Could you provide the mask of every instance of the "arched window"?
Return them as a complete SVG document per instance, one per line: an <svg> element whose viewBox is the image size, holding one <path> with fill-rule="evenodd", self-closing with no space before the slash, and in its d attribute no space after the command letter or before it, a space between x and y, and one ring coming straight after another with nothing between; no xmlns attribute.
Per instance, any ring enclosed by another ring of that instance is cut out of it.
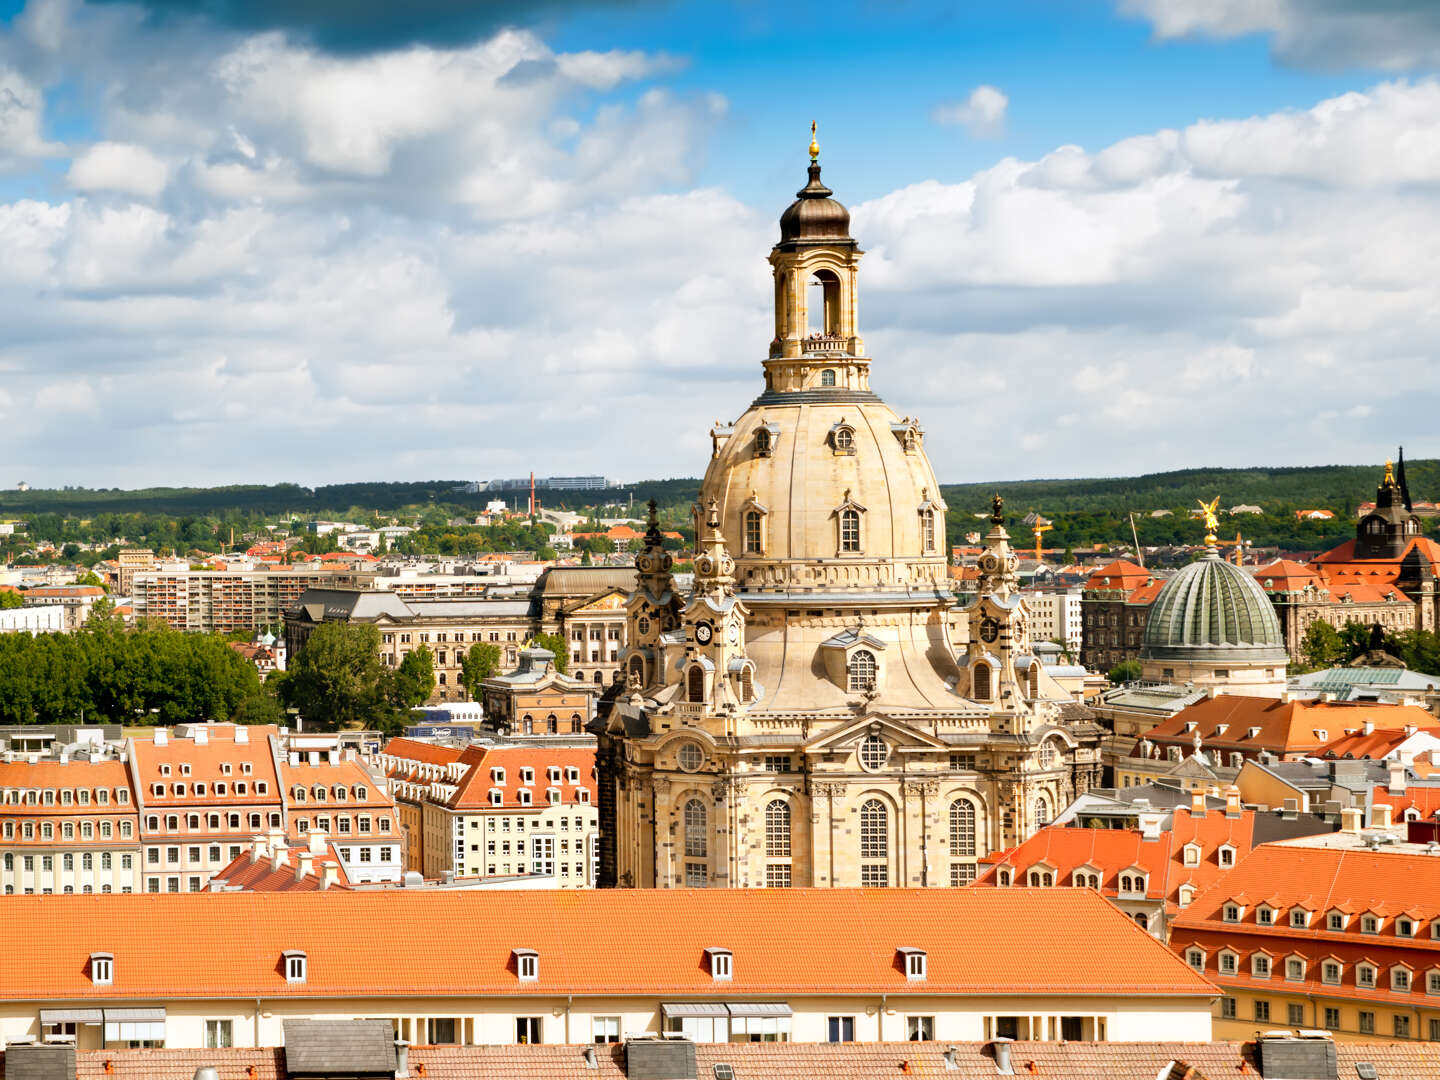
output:
<svg viewBox="0 0 1440 1080"><path fill-rule="evenodd" d="M756 510L747 510L744 516L744 553L758 555L763 553L762 515Z"/></svg>
<svg viewBox="0 0 1440 1080"><path fill-rule="evenodd" d="M889 749L884 740L877 735L872 734L865 737L861 744L859 751L859 760L866 769L875 770L883 767L888 759L889 755Z"/></svg>
<svg viewBox="0 0 1440 1080"><path fill-rule="evenodd" d="M846 508L839 513L839 548L842 553L857 553L861 552L860 535L860 516L857 510L850 508Z"/></svg>
<svg viewBox="0 0 1440 1080"><path fill-rule="evenodd" d="M766 853L767 857L789 857L791 853L791 813L789 804L777 798L767 804L765 814Z"/></svg>
<svg viewBox="0 0 1440 1080"><path fill-rule="evenodd" d="M1043 827L1049 824L1050 813L1048 802L1044 796L1038 796L1034 802L1034 820L1037 828Z"/></svg>
<svg viewBox="0 0 1440 1080"><path fill-rule="evenodd" d="M960 798L953 801L949 813L950 849L952 856L973 856L977 854L976 835L976 816L974 804L967 799Z"/></svg>
<svg viewBox="0 0 1440 1080"><path fill-rule="evenodd" d="M848 688L850 692L865 692L875 687L877 667L874 653L861 649L852 654L848 667Z"/></svg>
<svg viewBox="0 0 1440 1080"><path fill-rule="evenodd" d="M691 857L702 858L708 855L708 828L706 808L700 800L692 798L685 803L683 809L683 817L685 844L684 851L687 858Z"/></svg>
<svg viewBox="0 0 1440 1080"><path fill-rule="evenodd" d="M753 670L747 665L741 668L739 683L740 683L740 698L743 703L751 703L754 699Z"/></svg>
<svg viewBox="0 0 1440 1080"><path fill-rule="evenodd" d="M630 678L638 685L644 686L644 662L642 657L637 655L631 657L629 664Z"/></svg>
<svg viewBox="0 0 1440 1080"><path fill-rule="evenodd" d="M991 682L991 670L989 664L982 661L975 664L973 670L973 696L977 701L988 701L992 697Z"/></svg>
<svg viewBox="0 0 1440 1080"><path fill-rule="evenodd" d="M836 386L836 372L832 369L826 369L821 372L820 385L823 387L832 387Z"/></svg>
<svg viewBox="0 0 1440 1080"><path fill-rule="evenodd" d="M593 682L596 684L602 684L603 680L603 673L597 670L593 674Z"/></svg>
<svg viewBox="0 0 1440 1080"><path fill-rule="evenodd" d="M705 682L704 671L701 665L693 664L687 674L687 695L690 702L699 703L705 701Z"/></svg>
<svg viewBox="0 0 1440 1080"><path fill-rule="evenodd" d="M877 799L869 799L860 807L860 834L861 886L888 886L888 812L884 803Z"/></svg>
<svg viewBox="0 0 1440 1080"><path fill-rule="evenodd" d="M928 507L920 511L920 526L922 545L922 552L931 553L935 551L936 545L935 516L934 511Z"/></svg>
<svg viewBox="0 0 1440 1080"><path fill-rule="evenodd" d="M772 435L768 427L761 425L755 432L755 447L756 455L760 457L768 457L772 454L773 444Z"/></svg>

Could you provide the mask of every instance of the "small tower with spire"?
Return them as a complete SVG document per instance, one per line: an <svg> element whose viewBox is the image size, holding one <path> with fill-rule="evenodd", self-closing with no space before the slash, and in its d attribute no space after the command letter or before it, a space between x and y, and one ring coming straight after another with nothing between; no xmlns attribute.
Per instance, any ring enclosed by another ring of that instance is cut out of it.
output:
<svg viewBox="0 0 1440 1080"><path fill-rule="evenodd" d="M770 257L775 279L775 336L770 349L771 358L791 360L821 354L843 361L864 356L864 344L858 333L857 275L861 251L849 232L850 214L822 181L817 128L813 122L809 151L808 182L780 218L781 236ZM794 375L786 364L770 371L773 389L800 389L781 376ZM863 364L845 364L847 378L869 379ZM812 304L812 295L818 294L819 302ZM852 383L850 389L865 389Z"/></svg>

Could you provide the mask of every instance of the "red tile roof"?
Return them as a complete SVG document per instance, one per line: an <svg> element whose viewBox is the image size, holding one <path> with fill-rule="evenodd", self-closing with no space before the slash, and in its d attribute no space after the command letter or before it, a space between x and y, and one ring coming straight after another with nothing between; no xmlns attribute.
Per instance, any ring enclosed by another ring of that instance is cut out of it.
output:
<svg viewBox="0 0 1440 1080"><path fill-rule="evenodd" d="M1346 734L1334 739L1317 752L1315 756L1326 757L1381 760L1394 751L1413 735L1403 729L1395 730L1377 729L1367 734L1363 730L1350 734ZM1419 729L1440 739L1440 726Z"/></svg>
<svg viewBox="0 0 1440 1080"><path fill-rule="evenodd" d="M1122 589L1128 592L1145 585L1152 577L1149 571L1128 560L1116 560L1094 571L1088 578L1084 587L1085 591Z"/></svg>
<svg viewBox="0 0 1440 1080"><path fill-rule="evenodd" d="M297 877L298 857L306 848L293 848L287 852L287 862L276 867L270 857L255 858L252 851L243 853L224 868L214 874L212 878L224 880L227 886L254 892L316 892L322 890L321 868L328 863L338 868L338 879L328 889L351 891L341 862L335 854L333 848L327 845L326 851L312 862L312 872L302 877Z"/></svg>
<svg viewBox="0 0 1440 1080"><path fill-rule="evenodd" d="M459 748L435 744L402 737L389 739L381 753L423 763L439 765L447 765L459 759L461 752Z"/></svg>
<svg viewBox="0 0 1440 1080"><path fill-rule="evenodd" d="M556 787L561 791L560 805L573 805L580 801L577 792L588 791L586 801L593 804L596 796L595 749L585 747L489 747L471 746L464 751L459 760L470 766L447 805L455 809L543 807L549 805L547 791ZM522 784L522 769L533 769L533 782ZM560 780L549 780L548 768L560 768ZM578 780L574 782L567 779L567 768L578 769ZM492 803L490 793L496 789L502 793L502 803ZM521 803L521 791L530 792L530 804ZM501 779L495 779L494 769L504 770Z"/></svg>
<svg viewBox="0 0 1440 1080"><path fill-rule="evenodd" d="M1241 752L1251 756L1264 750L1289 758L1314 754L1331 741L1349 731L1361 731L1368 720L1378 729L1401 729L1408 725L1425 726L1434 721L1434 715L1417 706L1306 701L1293 701L1236 695L1222 695L1192 704L1154 727L1146 736L1153 744L1189 746L1198 730L1204 749ZM1132 753L1141 754L1139 744Z"/></svg>
<svg viewBox="0 0 1440 1080"><path fill-rule="evenodd" d="M25 1001L181 999L195 997L262 997L453 996L460 971L467 995L553 996L559 993L684 994L688 996L771 994L870 994L1212 996L1215 988L1095 893L1068 889L896 889L619 890L234 893L14 896L4 898L6 917L28 929L0 950L0 999ZM355 927L464 927L467 932L447 936L441 964L430 933L375 933L356 949ZM703 965L704 949L725 947L734 953L734 978L718 988ZM88 957L98 950L115 954L114 985L96 988L87 977ZM908 979L895 957L902 946L926 950L928 974L923 984ZM279 962L283 950L305 950L310 974L303 985L287 983ZM519 983L512 962L516 947L539 952L539 980Z"/></svg>
<svg viewBox="0 0 1440 1080"><path fill-rule="evenodd" d="M1406 812L1413 809L1418 811L1422 820L1434 821L1440 813L1440 787L1420 787L1409 785L1404 793L1390 794L1386 785L1379 785L1373 789L1372 800L1374 804L1386 804L1392 806L1392 821L1399 821L1403 819Z"/></svg>
<svg viewBox="0 0 1440 1080"><path fill-rule="evenodd" d="M132 739L135 770L146 809L268 804L279 804L280 793L270 739L279 731L272 725L258 725L245 729L249 742L236 742L236 725L222 724L205 727L206 743L199 743L193 738L180 738L168 731L165 744L156 744L153 732ZM207 792L202 796L195 794L195 782L205 783ZM236 794L236 782L245 782L246 795ZM215 795L216 782L225 784L225 795ZM258 793L257 782L265 784L265 794ZM184 794L177 794L177 785L183 785ZM162 785L163 793L157 794L156 784Z"/></svg>

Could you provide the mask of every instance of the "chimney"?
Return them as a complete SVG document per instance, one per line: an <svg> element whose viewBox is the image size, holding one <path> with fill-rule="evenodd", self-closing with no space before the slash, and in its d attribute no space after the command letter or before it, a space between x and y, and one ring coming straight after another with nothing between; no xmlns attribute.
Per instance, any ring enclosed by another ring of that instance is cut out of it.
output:
<svg viewBox="0 0 1440 1080"><path fill-rule="evenodd" d="M396 1061L395 1076L396 1080L404 1080L410 1076L408 1061L409 1044L398 1037L395 1041Z"/></svg>
<svg viewBox="0 0 1440 1080"><path fill-rule="evenodd" d="M1156 811L1143 811L1138 816L1138 824L1142 840L1159 840L1161 833L1161 826L1164 814Z"/></svg>
<svg viewBox="0 0 1440 1080"><path fill-rule="evenodd" d="M195 745L208 745L208 731L207 727L203 725L192 727L192 734Z"/></svg>
<svg viewBox="0 0 1440 1080"><path fill-rule="evenodd" d="M1345 807L1341 810L1342 833L1359 835L1361 831L1362 811L1355 807Z"/></svg>
<svg viewBox="0 0 1440 1080"><path fill-rule="evenodd" d="M307 850L302 850L297 853L296 872L296 882L302 881L311 875L313 871L313 855Z"/></svg>
<svg viewBox="0 0 1440 1080"><path fill-rule="evenodd" d="M1389 779L1388 784L1388 793L1394 795L1404 794L1406 790L1406 766L1401 761L1389 761L1388 766Z"/></svg>
<svg viewBox="0 0 1440 1080"><path fill-rule="evenodd" d="M1197 790L1192 794L1191 811L1192 818L1205 818L1207 811L1206 797L1203 791Z"/></svg>
<svg viewBox="0 0 1440 1080"><path fill-rule="evenodd" d="M272 850L271 857L271 867L272 871L277 871L282 867L288 865L288 859L287 852L284 846L277 846Z"/></svg>
<svg viewBox="0 0 1440 1080"><path fill-rule="evenodd" d="M264 858L268 858L270 853L267 840L263 836L258 836L252 841L251 858L252 864L259 861Z"/></svg>
<svg viewBox="0 0 1440 1080"><path fill-rule="evenodd" d="M1225 814L1227 818L1241 818L1242 811L1240 791L1235 785L1230 785L1226 790L1225 796L1226 804Z"/></svg>
<svg viewBox="0 0 1440 1080"><path fill-rule="evenodd" d="M994 1054L997 1073L1003 1075L1013 1075L1014 1072L1011 1059L1011 1040L1006 1038L999 1038L993 1041Z"/></svg>
<svg viewBox="0 0 1440 1080"><path fill-rule="evenodd" d="M249 744L249 731L245 726L237 724L234 729L234 742L237 744Z"/></svg>
<svg viewBox="0 0 1440 1080"><path fill-rule="evenodd" d="M1392 826L1392 805L1383 803L1375 803L1372 807L1372 827L1376 828L1387 829Z"/></svg>
<svg viewBox="0 0 1440 1080"><path fill-rule="evenodd" d="M328 889L338 884L339 872L339 865L332 861L328 861L322 865L321 886L322 889Z"/></svg>
<svg viewBox="0 0 1440 1080"><path fill-rule="evenodd" d="M1375 728L1373 720L1367 718L1363 723L1363 734L1367 736L1373 734Z"/></svg>
<svg viewBox="0 0 1440 1080"><path fill-rule="evenodd" d="M168 745L168 731L164 728L156 728L153 733L153 745L158 746L163 746Z"/></svg>
<svg viewBox="0 0 1440 1080"><path fill-rule="evenodd" d="M308 850L311 855L317 856L325 853L326 849L326 836L323 830L311 831L308 835Z"/></svg>
<svg viewBox="0 0 1440 1080"><path fill-rule="evenodd" d="M1281 817L1285 820L1297 820L1299 811L1299 803L1297 799L1292 797L1283 799L1283 805Z"/></svg>
<svg viewBox="0 0 1440 1080"><path fill-rule="evenodd" d="M288 754L288 764L293 767L300 765L300 755L298 751L291 749Z"/></svg>

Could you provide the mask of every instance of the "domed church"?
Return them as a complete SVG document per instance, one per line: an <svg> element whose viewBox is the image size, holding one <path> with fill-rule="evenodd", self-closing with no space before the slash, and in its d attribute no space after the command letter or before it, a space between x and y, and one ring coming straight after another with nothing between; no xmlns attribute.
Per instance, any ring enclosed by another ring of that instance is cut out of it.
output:
<svg viewBox="0 0 1440 1080"><path fill-rule="evenodd" d="M711 456L695 510L694 590L678 594L653 508L628 607L628 647L621 659L625 684L599 729L601 883L634 887L947 886L974 881L978 858L1022 841L1100 777L1099 730L1090 720L1067 717L1069 701L1034 655L998 495L987 536L978 601L960 610L948 586L944 504L917 419L898 416L871 388L871 366L858 325L859 248L849 231L849 214L823 183L813 140L808 182L780 219L780 239L770 254L775 284L775 333L763 366L764 388L737 421L713 426ZM959 621L968 623L970 646L956 654Z"/></svg>

